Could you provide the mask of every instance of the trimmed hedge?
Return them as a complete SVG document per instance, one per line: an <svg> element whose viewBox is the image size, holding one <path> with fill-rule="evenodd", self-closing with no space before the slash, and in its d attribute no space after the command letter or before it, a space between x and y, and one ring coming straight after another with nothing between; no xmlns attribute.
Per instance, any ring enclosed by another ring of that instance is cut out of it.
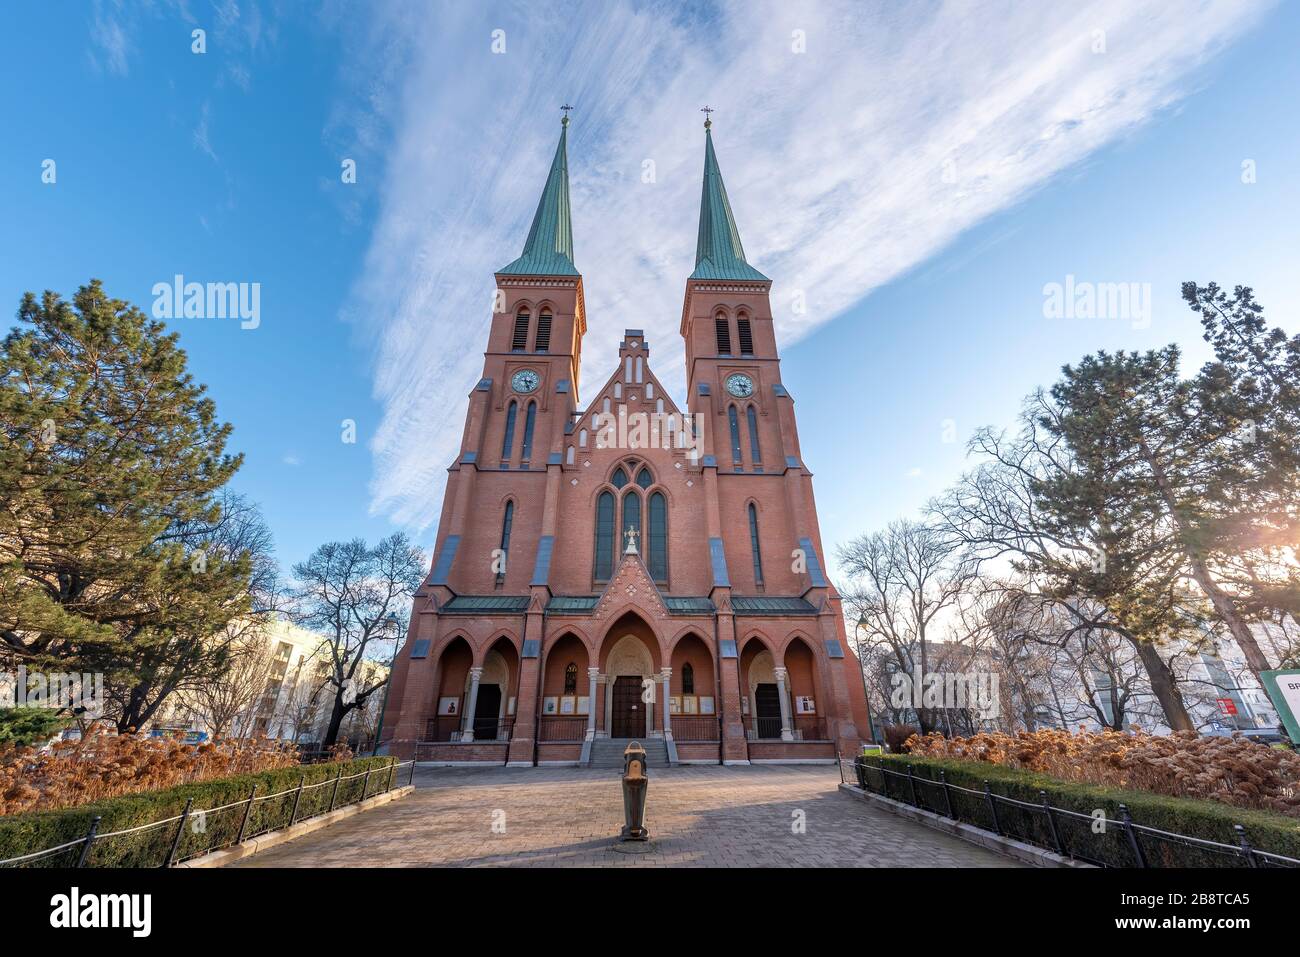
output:
<svg viewBox="0 0 1300 957"><path fill-rule="evenodd" d="M989 763L902 755L859 756L854 768L860 785L865 789L1023 841L1055 851L1058 838L1068 856L1105 866L1139 867L1118 806L1124 803L1134 824L1226 845L1232 848L1205 848L1138 829L1134 832L1148 867L1251 867L1251 863L1239 848L1239 837L1233 825L1242 824L1251 848L1300 859L1300 820L1270 812L1238 808L1207 800L1171 797L1149 792L1106 788ZM1037 806L1033 810L996 800L997 824L983 791L986 780L994 794ZM1043 791L1052 807L1085 815L1085 819L1055 813L1056 837L1041 804ZM1105 810L1105 832L1094 833L1092 816L1097 809ZM879 772L881 765L902 775L913 769L915 801L910 780ZM942 769L949 784L980 792L975 795L943 787L939 774ZM1258 866L1281 866L1256 856Z"/></svg>
<svg viewBox="0 0 1300 957"><path fill-rule="evenodd" d="M339 783L336 808L362 799L385 790L390 780L397 786L394 757L372 757L345 763L326 763L291 767L206 781L153 792L128 795L78 807L0 817L0 862L86 837L94 816L100 816L99 834L121 831L182 814L187 799L193 799L191 816L180 843L175 860L185 860L237 842L251 790L256 784L259 797L289 791L280 797L255 802L245 833L246 838L289 825L298 786L304 778L307 786L336 779L371 770L370 778L360 777ZM176 834L176 823L95 841L86 864L93 867L156 867L164 865ZM325 784L302 793L296 817L300 821L328 811L335 787ZM56 867L76 866L82 845L75 845L66 851L17 866ZM236 806L203 813L232 803Z"/></svg>

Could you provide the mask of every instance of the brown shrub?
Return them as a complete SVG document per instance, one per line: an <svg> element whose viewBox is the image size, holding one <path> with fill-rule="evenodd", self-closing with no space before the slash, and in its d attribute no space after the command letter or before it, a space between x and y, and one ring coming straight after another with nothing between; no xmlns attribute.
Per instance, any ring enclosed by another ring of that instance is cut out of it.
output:
<svg viewBox="0 0 1300 957"><path fill-rule="evenodd" d="M1209 799L1244 808L1253 808L1300 816L1300 756L1294 752L1266 747L1239 737L1202 737L1192 732L1155 735L1109 731L1093 732L1046 729L1033 732L981 733L968 738L946 738L937 734L911 737L906 746L913 754L989 762L1043 773L1059 778L1110 787L1144 790L1165 795Z"/></svg>
<svg viewBox="0 0 1300 957"><path fill-rule="evenodd" d="M45 753L29 747L0 750L0 815L70 807L103 799L219 778L292 766L300 762L295 745L263 738L187 745L173 739L124 734L91 733L80 740L58 742Z"/></svg>
<svg viewBox="0 0 1300 957"><path fill-rule="evenodd" d="M890 753L906 753L908 749L908 742L919 735L919 729L911 725L886 725L883 730L884 739Z"/></svg>

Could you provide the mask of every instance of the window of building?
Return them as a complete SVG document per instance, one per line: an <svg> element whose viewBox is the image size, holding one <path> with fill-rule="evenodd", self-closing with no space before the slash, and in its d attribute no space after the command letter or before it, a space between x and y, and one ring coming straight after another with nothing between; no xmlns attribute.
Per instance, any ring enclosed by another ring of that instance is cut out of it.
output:
<svg viewBox="0 0 1300 957"><path fill-rule="evenodd" d="M751 452L751 459L754 464L761 464L761 452L760 448L758 426L755 407L751 405L747 407L747 422L749 433Z"/></svg>
<svg viewBox="0 0 1300 957"><path fill-rule="evenodd" d="M662 492L655 492L650 496L648 504L648 534L646 546L647 568L653 580L662 582L667 580L667 533L666 526L667 520L666 499Z"/></svg>
<svg viewBox="0 0 1300 957"><path fill-rule="evenodd" d="M516 352L522 352L526 350L530 320L530 314L522 310L516 317L512 341L512 350Z"/></svg>
<svg viewBox="0 0 1300 957"><path fill-rule="evenodd" d="M564 676L564 694L569 695L576 694L577 686L577 677L578 671L576 663L571 662L566 665Z"/></svg>
<svg viewBox="0 0 1300 957"><path fill-rule="evenodd" d="M738 317L737 323L740 351L742 355L748 356L753 354L753 344L750 320L746 317Z"/></svg>
<svg viewBox="0 0 1300 957"><path fill-rule="evenodd" d="M641 498L634 492L628 492L623 499L623 517L622 530L623 536L621 540L626 548L626 534L630 528L635 530L638 550L644 553L645 547L641 517Z"/></svg>
<svg viewBox="0 0 1300 957"><path fill-rule="evenodd" d="M512 455L512 450L517 411L517 404L513 399L509 404L507 410L503 443L501 457L503 463L508 463Z"/></svg>
<svg viewBox="0 0 1300 957"><path fill-rule="evenodd" d="M615 531L615 500L612 493L605 491L598 496L596 514L594 578L599 581L608 580L612 574L613 564L613 542Z"/></svg>
<svg viewBox="0 0 1300 957"><path fill-rule="evenodd" d="M653 477L648 468L643 467L637 474L636 480L636 484L643 489L648 489L653 483Z"/></svg>
<svg viewBox="0 0 1300 957"><path fill-rule="evenodd" d="M717 349L719 354L728 356L731 352L731 345L729 325L727 317L720 312L715 318L715 326Z"/></svg>
<svg viewBox="0 0 1300 957"><path fill-rule="evenodd" d="M505 578L506 564L509 548L513 517L514 505L513 501L507 501L505 508L500 545L501 553L498 566L497 577L498 583Z"/></svg>
<svg viewBox="0 0 1300 957"><path fill-rule="evenodd" d="M728 406L728 418L730 433L732 457L734 463L739 463L742 461L738 414L735 405Z"/></svg>
<svg viewBox="0 0 1300 957"><path fill-rule="evenodd" d="M547 352L549 349L551 330L552 317L550 313L544 312L540 315L535 340L535 352Z"/></svg>
<svg viewBox="0 0 1300 957"><path fill-rule="evenodd" d="M611 484L617 489L622 489L628 482L627 474L622 467L616 469L611 479Z"/></svg>
<svg viewBox="0 0 1300 957"><path fill-rule="evenodd" d="M761 587L763 583L757 512L755 504L750 503L748 507L748 515L752 557L756 585Z"/></svg>
<svg viewBox="0 0 1300 957"><path fill-rule="evenodd" d="M683 665L682 672L682 690L683 694L694 694L695 690L693 666L688 662Z"/></svg>
<svg viewBox="0 0 1300 957"><path fill-rule="evenodd" d="M521 456L521 460L525 462L529 461L531 457L536 415L536 402L530 402L527 409L525 426Z"/></svg>

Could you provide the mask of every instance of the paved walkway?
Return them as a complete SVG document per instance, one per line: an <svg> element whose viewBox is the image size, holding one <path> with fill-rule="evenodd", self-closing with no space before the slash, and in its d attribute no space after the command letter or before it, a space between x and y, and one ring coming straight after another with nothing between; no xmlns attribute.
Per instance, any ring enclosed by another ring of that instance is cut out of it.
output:
<svg viewBox="0 0 1300 957"><path fill-rule="evenodd" d="M651 771L647 818L652 840L648 853L627 853L614 849L623 814L618 772L577 769L433 769L417 772L415 794L231 865L259 867L380 866L585 866L980 867L1017 866L999 855L893 815L838 791L838 769L824 766L693 766Z"/></svg>

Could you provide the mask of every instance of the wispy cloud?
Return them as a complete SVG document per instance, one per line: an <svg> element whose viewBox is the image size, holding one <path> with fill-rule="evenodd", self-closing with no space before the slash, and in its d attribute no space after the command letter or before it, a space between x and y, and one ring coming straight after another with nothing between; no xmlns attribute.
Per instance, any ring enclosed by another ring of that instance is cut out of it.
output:
<svg viewBox="0 0 1300 957"><path fill-rule="evenodd" d="M421 529L436 521L446 468L460 443L466 395L480 373L494 270L518 254L558 131L558 105L576 104L570 151L577 263L584 276L589 323L583 380L604 381L623 328L644 327L655 348L655 368L670 387L681 382L678 324L685 277L692 268L702 151L700 105L714 106L716 147L750 260L774 279L773 303L780 339L787 346L999 211L1187 94L1200 66L1255 22L1266 3L1217 0L1180 4L1110 0L1070 4L731 4L707 20L681 8L601 1L555 16L521 4L487 12L457 4L380 7L368 31L352 40L355 95L338 117L358 150L370 153L380 214L347 314L376 345L374 387L385 413L375 439L372 510ZM505 30L506 54L491 53L493 29ZM647 161L653 161L654 183L642 182Z"/></svg>

